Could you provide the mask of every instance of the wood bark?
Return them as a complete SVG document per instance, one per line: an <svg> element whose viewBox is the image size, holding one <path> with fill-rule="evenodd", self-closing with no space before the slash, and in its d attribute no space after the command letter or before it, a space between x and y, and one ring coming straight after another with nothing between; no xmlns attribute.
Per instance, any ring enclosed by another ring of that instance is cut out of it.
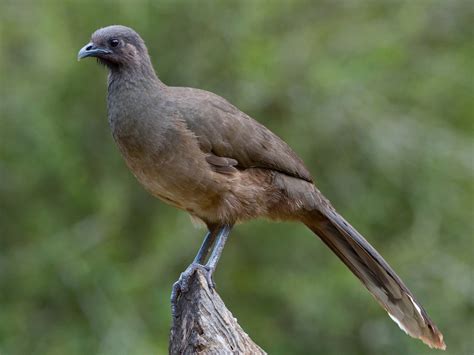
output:
<svg viewBox="0 0 474 355"><path fill-rule="evenodd" d="M211 290L202 271L197 270L191 278L188 292L181 294L178 300L176 311L176 317L173 321L170 337L169 350L170 355L186 354L266 354L243 330L215 290Z"/></svg>

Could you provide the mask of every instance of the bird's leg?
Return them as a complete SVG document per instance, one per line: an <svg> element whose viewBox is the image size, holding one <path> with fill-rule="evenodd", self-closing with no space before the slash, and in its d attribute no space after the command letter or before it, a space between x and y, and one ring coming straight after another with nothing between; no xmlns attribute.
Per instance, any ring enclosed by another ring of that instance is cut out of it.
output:
<svg viewBox="0 0 474 355"><path fill-rule="evenodd" d="M208 272L203 265L204 262L208 254L210 249L213 245L219 231L219 228L210 228L200 248L193 261L187 268L180 276L178 280L173 284L171 296L172 315L175 316L175 310L178 298L180 294L188 291L189 285L189 281L191 277L197 269L201 269L207 274Z"/></svg>
<svg viewBox="0 0 474 355"><path fill-rule="evenodd" d="M227 225L223 225L219 230L218 238L207 263L206 263L205 267L208 271L207 275L206 273L208 283L211 289L215 288L215 284L212 278L212 276L216 268L218 262L222 253L224 247L233 226Z"/></svg>
<svg viewBox="0 0 474 355"><path fill-rule="evenodd" d="M187 292L189 280L196 269L204 270L207 275L207 271L203 265L206 258L209 253L209 251L215 240L217 235L218 229L212 228L206 235L204 240L200 248L193 261L181 275L178 281L174 283L171 296L171 302L175 303L177 298L181 292Z"/></svg>
<svg viewBox="0 0 474 355"><path fill-rule="evenodd" d="M196 270L201 270L205 273L208 284L211 290L215 285L212 279L212 275L215 269L231 229L230 225L225 225L214 228L211 228L207 234L194 260L180 276L180 278L174 284L172 289L171 298L172 314L174 318L176 314L176 307L179 296L183 293L187 292L189 288L189 281ZM216 239L216 236L218 239L206 265L202 265L207 256L212 245Z"/></svg>
<svg viewBox="0 0 474 355"><path fill-rule="evenodd" d="M217 228L212 228L212 229L208 231L202 244L198 252L195 257L193 263L195 263L203 265L204 262L207 256L212 245L213 245L217 235L218 230L215 229Z"/></svg>

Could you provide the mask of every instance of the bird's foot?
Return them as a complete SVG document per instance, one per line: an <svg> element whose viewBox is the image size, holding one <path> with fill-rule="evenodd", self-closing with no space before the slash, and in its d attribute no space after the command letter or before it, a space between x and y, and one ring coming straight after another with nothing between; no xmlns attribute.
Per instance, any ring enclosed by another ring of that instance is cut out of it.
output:
<svg viewBox="0 0 474 355"><path fill-rule="evenodd" d="M201 270L205 274L208 285L211 291L215 288L215 284L213 280L212 275L214 270L212 268L194 262L190 264L184 272L182 272L178 280L173 284L171 296L172 315L174 319L176 316L176 309L179 297L184 293L188 292L191 278L197 270Z"/></svg>

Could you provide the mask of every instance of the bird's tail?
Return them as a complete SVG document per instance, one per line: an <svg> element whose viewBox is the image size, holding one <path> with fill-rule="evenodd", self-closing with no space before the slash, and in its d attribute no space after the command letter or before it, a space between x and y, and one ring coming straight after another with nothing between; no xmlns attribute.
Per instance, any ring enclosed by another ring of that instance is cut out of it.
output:
<svg viewBox="0 0 474 355"><path fill-rule="evenodd" d="M315 212L305 223L346 265L359 279L402 330L412 337L420 339L431 348L446 349L443 336L410 291L394 271L376 250L341 216L329 206L322 211Z"/></svg>

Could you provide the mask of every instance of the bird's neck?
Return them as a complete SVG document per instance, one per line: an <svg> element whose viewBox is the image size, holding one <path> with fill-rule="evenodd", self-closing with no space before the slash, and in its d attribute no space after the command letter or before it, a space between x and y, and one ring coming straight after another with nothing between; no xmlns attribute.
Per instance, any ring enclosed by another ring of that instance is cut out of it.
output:
<svg viewBox="0 0 474 355"><path fill-rule="evenodd" d="M109 121L113 130L122 126L132 124L140 116L138 112L142 111L160 96L166 90L166 85L159 80L149 60L132 67L110 68L108 79L108 92L107 101Z"/></svg>
<svg viewBox="0 0 474 355"><path fill-rule="evenodd" d="M108 86L109 95L121 89L129 91L135 89L142 90L152 90L166 87L157 76L151 63L148 56L140 62L130 66L123 66L109 67Z"/></svg>

